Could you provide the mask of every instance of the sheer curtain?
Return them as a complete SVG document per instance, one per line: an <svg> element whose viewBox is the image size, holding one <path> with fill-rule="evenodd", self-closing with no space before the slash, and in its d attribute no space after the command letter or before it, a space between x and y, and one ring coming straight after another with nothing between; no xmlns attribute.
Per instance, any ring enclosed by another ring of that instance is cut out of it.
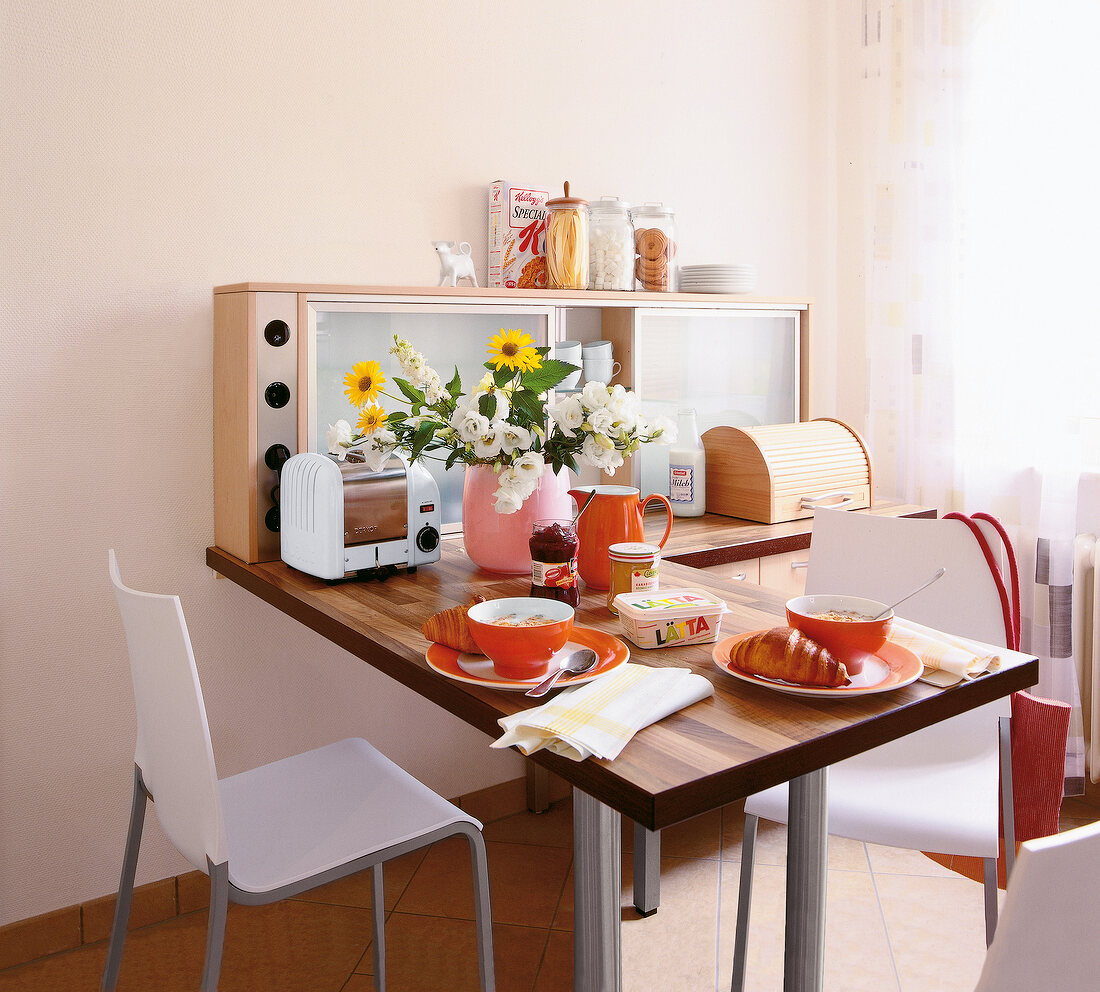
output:
<svg viewBox="0 0 1100 992"><path fill-rule="evenodd" d="M1080 472L1100 466L1100 336L1096 306L1089 298L1100 256L1096 246L1100 209L1097 138L1100 66L1094 50L1100 18L1097 0L861 0L860 13L859 135L867 224L865 243L868 434L875 460L877 489L945 510L994 512L1011 530L1021 563L1023 647L1041 657L1039 693L1074 706L1066 768L1067 792L1082 791L1084 758L1070 613L1076 485Z"/></svg>

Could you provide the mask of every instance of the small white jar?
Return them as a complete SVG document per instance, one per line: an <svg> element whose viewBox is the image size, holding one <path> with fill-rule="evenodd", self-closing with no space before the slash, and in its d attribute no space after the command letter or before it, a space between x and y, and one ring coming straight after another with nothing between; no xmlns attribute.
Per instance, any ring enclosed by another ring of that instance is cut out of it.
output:
<svg viewBox="0 0 1100 992"><path fill-rule="evenodd" d="M630 205L617 197L602 196L599 200L590 203L589 254L589 288L595 290L609 290L628 291L633 289L635 250L633 226L630 217Z"/></svg>

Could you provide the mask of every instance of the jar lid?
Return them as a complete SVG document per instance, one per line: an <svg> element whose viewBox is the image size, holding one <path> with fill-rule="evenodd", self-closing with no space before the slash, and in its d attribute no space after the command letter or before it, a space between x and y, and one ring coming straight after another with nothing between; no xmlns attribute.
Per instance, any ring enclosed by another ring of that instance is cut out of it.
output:
<svg viewBox="0 0 1100 992"><path fill-rule="evenodd" d="M662 202L656 202L650 201L634 208L632 212L634 216L655 217L662 217L673 218L673 211L669 208L665 207Z"/></svg>
<svg viewBox="0 0 1100 992"><path fill-rule="evenodd" d="M571 207L588 206L588 201L570 196L570 185L569 181L565 181L563 186L564 190L564 196L546 201L546 207Z"/></svg>
<svg viewBox="0 0 1100 992"><path fill-rule="evenodd" d="M604 195L597 201L593 201L590 205L591 213L610 214L629 216L630 204L618 197Z"/></svg>
<svg viewBox="0 0 1100 992"><path fill-rule="evenodd" d="M653 558L659 555L661 548L656 545L639 542L624 542L610 545L608 549L609 558L626 561L638 561Z"/></svg>

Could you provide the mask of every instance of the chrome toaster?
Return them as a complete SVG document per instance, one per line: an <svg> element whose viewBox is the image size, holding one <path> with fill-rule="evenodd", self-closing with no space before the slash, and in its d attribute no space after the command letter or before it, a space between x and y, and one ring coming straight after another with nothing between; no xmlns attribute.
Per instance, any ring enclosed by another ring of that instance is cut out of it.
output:
<svg viewBox="0 0 1100 992"><path fill-rule="evenodd" d="M334 580L352 576L384 578L399 567L413 571L420 565L440 560L440 542L441 514L438 485L426 468L395 453L380 471L372 471L361 462L337 461L333 456L315 453L301 453L287 459L280 475L281 559L290 566L320 578Z"/></svg>

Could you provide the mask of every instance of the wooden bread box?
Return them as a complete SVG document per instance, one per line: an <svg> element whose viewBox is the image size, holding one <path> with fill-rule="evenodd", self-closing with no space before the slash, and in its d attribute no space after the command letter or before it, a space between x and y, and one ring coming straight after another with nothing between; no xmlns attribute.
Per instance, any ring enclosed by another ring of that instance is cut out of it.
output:
<svg viewBox="0 0 1100 992"><path fill-rule="evenodd" d="M871 465L868 450L857 432L837 419L825 418L805 422L751 427L716 426L701 435L706 457L706 511L768 524L811 517L817 505L855 509L871 506Z"/></svg>

